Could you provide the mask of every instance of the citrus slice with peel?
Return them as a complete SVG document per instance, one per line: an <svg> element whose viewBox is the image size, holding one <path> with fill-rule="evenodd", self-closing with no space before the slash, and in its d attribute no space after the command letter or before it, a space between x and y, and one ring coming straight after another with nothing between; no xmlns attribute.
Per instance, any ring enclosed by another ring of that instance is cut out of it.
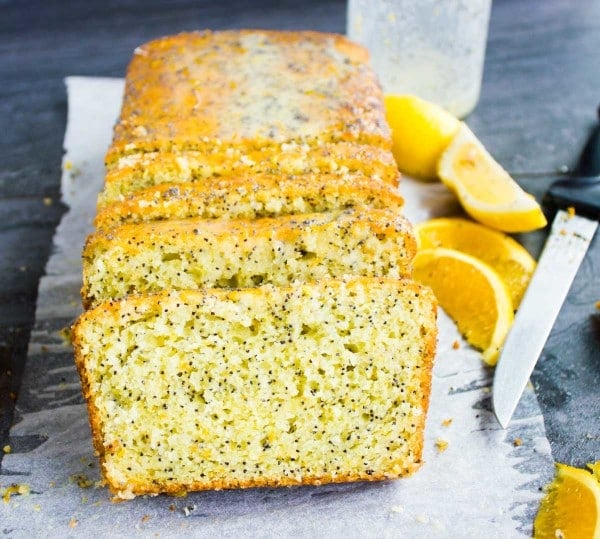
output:
<svg viewBox="0 0 600 539"><path fill-rule="evenodd" d="M502 345L513 321L513 307L508 289L498 274L489 266L475 257L451 249L441 248L419 250L413 262L413 278L417 281L430 286L444 311L456 322L459 330L470 344L482 351L482 359L491 366L496 363Z"/></svg>
<svg viewBox="0 0 600 539"><path fill-rule="evenodd" d="M524 191L486 150L464 122L459 128L449 145L442 154L438 163L437 171L442 182L455 192L464 210L476 220L495 229L507 232L527 232L543 227L547 222L541 209L534 197Z"/></svg>
<svg viewBox="0 0 600 539"><path fill-rule="evenodd" d="M584 539L600 539L600 482L588 471L561 464L556 464L556 475L553 481L546 489L546 494L542 501L534 523L534 537L541 539L571 538Z"/></svg>
<svg viewBox="0 0 600 539"><path fill-rule="evenodd" d="M451 141L461 122L445 110L437 105L412 95L386 95L385 100L386 118L392 132L392 151L400 171L416 178L425 179L437 179L437 164L441 154Z"/></svg>
<svg viewBox="0 0 600 539"><path fill-rule="evenodd" d="M441 247L457 250L480 259L494 269L504 281L510 292L513 307L517 309L537 264L528 251L512 238L502 233L477 223L461 218L437 218L416 225L415 230L419 249L427 249Z"/></svg>

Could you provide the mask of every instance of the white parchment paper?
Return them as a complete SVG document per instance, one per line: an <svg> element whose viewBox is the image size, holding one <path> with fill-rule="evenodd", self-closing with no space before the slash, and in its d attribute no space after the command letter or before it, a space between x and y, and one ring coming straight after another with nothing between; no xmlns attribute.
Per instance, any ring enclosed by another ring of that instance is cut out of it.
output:
<svg viewBox="0 0 600 539"><path fill-rule="evenodd" d="M542 486L552 474L552 461L540 411L532 389L528 388L508 432L500 429L490 410L491 370L484 366L478 354L462 340L453 323L440 311L440 333L426 433L425 464L413 477L396 481L325 486L193 493L184 498L142 497L126 503L112 504L108 491L96 483L101 476L93 453L88 423L70 348L64 344L58 332L80 313L81 249L95 212L95 200L103 180L103 157L111 138L112 126L119 112L123 84L121 80L74 77L68 79L69 110L62 181L62 197L69 208L55 233L53 254L40 285L36 319L17 408L17 421L11 431L12 452L3 459L0 489L16 483L30 486L29 496L16 495L0 505L0 530L11 537L71 536L102 537L207 537L224 536L247 537L512 537L529 534ZM457 208L454 198L441 184L423 184L404 179L400 190L406 200L406 214L415 222L437 215L449 215Z"/></svg>

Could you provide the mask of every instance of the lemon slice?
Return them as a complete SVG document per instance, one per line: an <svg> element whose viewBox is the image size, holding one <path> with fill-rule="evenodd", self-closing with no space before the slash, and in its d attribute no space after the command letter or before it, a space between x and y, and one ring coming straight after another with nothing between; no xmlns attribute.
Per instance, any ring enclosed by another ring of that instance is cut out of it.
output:
<svg viewBox="0 0 600 539"><path fill-rule="evenodd" d="M471 345L481 350L484 361L491 365L495 365L501 347L513 321L513 307L508 289L498 274L489 266L475 257L451 249L436 248L418 251L413 263L413 275L414 279L431 287L441 306L457 324L460 331Z"/></svg>
<svg viewBox="0 0 600 539"><path fill-rule="evenodd" d="M386 117L391 129L393 142L392 151L399 169L404 173L420 179L437 179L437 164L441 154L451 141L461 122L442 108L435 104L411 95L386 95L385 100Z"/></svg>
<svg viewBox="0 0 600 539"><path fill-rule="evenodd" d="M600 539L600 484L590 472L561 464L557 464L557 472L554 480L547 488L534 523L534 537L539 539L574 538Z"/></svg>
<svg viewBox="0 0 600 539"><path fill-rule="evenodd" d="M440 180L455 192L463 208L476 220L493 228L507 232L526 232L546 226L546 220L539 205L532 196L525 192L495 160L485 149L481 143L465 124L461 124L452 141L440 157L437 169Z"/></svg>
<svg viewBox="0 0 600 539"><path fill-rule="evenodd" d="M511 237L487 227L462 218L437 218L415 225L415 230L419 249L428 249L438 247L454 249L475 257L481 260L493 268L503 280L509 289L514 309L518 307L534 271L536 263L527 250Z"/></svg>

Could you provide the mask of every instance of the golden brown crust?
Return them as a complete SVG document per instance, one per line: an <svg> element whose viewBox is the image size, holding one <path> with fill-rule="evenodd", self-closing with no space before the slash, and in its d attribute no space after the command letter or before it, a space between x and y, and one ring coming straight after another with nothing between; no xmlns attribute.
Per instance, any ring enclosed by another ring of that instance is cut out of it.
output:
<svg viewBox="0 0 600 539"><path fill-rule="evenodd" d="M251 218L335 210L356 207L389 208L399 212L403 205L403 200L394 188L379 180L356 175L309 174L298 176L285 177L261 174L247 177L214 178L203 182L165 183L137 191L121 201L114 202L100 209L94 222L97 229L108 228L121 224L170 219L184 219L192 217L211 218Z"/></svg>
<svg viewBox="0 0 600 539"><path fill-rule="evenodd" d="M121 117L115 128L114 143L107 160L111 162L117 156L141 151L201 149L212 147L216 141L231 145L240 144L254 149L290 141L317 142L355 141L390 149L391 143L382 103L382 94L376 78L366 63L368 56L364 49L339 35L314 32L286 32L255 30L185 33L156 40L138 47L128 68L125 93Z"/></svg>
<svg viewBox="0 0 600 539"><path fill-rule="evenodd" d="M354 482L360 481L369 482L381 481L411 476L420 466L420 462L406 467L402 472L396 474L392 473L359 473L334 475L330 474L324 474L316 476L308 475L299 479L289 476L271 477L258 477L247 480L233 480L225 478L219 481L192 482L185 484L175 484L163 483L153 484L142 482L130 482L125 490L117 485L108 482L109 489L115 496L114 501L118 501L136 496L150 494L160 494L181 495L189 492L213 490L244 489L248 488L306 486L312 485L317 486L326 484Z"/></svg>
<svg viewBox="0 0 600 539"><path fill-rule="evenodd" d="M104 461L105 450L103 442L104 437L103 428L98 409L94 401L90 386L89 372L86 366L81 344L81 339L76 329L83 315L81 315L76 321L71 330L72 342L75 364L80 378L82 389L82 393L87 407L89 423L92 436L92 444L101 464L101 470L104 478L104 469L102 465Z"/></svg>
<svg viewBox="0 0 600 539"><path fill-rule="evenodd" d="M415 452L419 461L422 462L422 458L425 435L425 429L431 394L432 373L437 346L438 331L437 328L437 312L438 306L437 301L432 291L427 287L421 284L423 293L429 297L431 313L430 317L433 322L433 327L429 328L421 328L423 340L423 359L421 367L421 378L420 382L421 392L421 407L425 411L419 419L415 439Z"/></svg>

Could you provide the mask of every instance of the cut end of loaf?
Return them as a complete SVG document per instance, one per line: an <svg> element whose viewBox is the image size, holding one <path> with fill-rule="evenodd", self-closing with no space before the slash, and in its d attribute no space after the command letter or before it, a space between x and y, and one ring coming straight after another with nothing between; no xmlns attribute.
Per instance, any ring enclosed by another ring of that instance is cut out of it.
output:
<svg viewBox="0 0 600 539"><path fill-rule="evenodd" d="M350 278L284 287L264 287L236 291L170 292L105 303L82 315L73 330L77 364L88 403L95 445L101 456L103 473L112 491L121 498L150 493L258 486L271 486L394 478L412 473L420 464L436 335L435 302L429 290L409 281L390 279Z"/></svg>
<svg viewBox="0 0 600 539"><path fill-rule="evenodd" d="M389 209L360 208L343 211L245 220L213 220L193 219L126 225L95 233L88 240L84 253L84 305L89 306L111 299L122 298L129 294L152 293L165 289L238 288L269 284L285 285L296 280L311 281L350 274L372 276L404 277L410 273L410 265L416 251L416 243L408 220Z"/></svg>

